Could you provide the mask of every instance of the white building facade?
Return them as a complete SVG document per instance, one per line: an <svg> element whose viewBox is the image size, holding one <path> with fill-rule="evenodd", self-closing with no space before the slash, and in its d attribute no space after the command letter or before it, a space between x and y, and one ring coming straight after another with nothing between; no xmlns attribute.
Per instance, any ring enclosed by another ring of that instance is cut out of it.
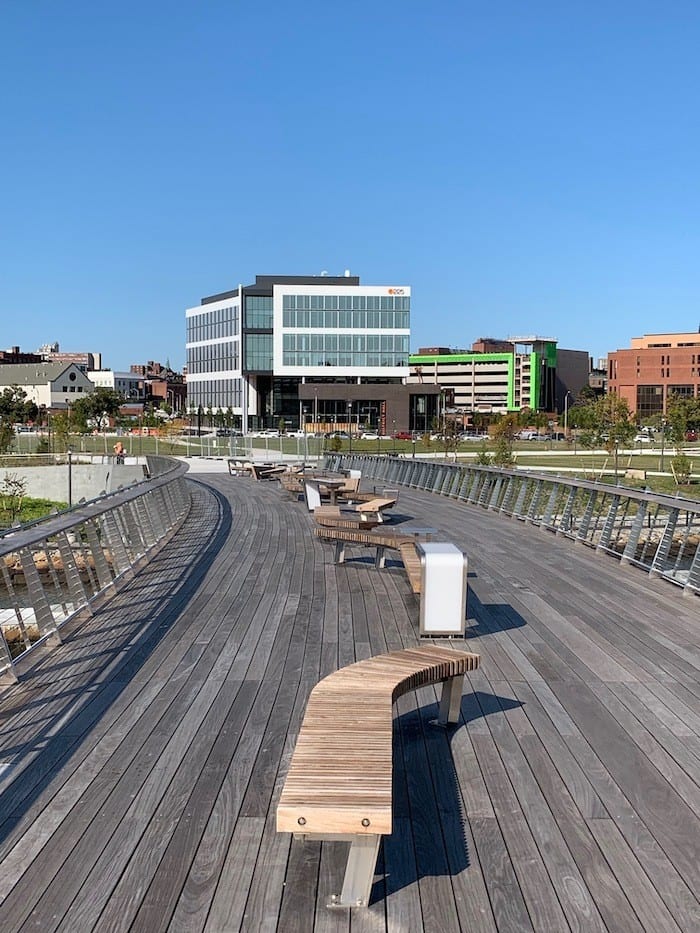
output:
<svg viewBox="0 0 700 933"><path fill-rule="evenodd" d="M138 401L144 399L145 387L144 379L137 374L126 372L117 372L110 370L91 370L86 374L95 387L106 388L121 394L127 400Z"/></svg>
<svg viewBox="0 0 700 933"><path fill-rule="evenodd" d="M94 391L94 385L75 364L55 363L43 363L11 364L0 366L0 393L6 388L19 387L25 392L28 400L34 402L38 407L50 410L66 410L77 399Z"/></svg>
<svg viewBox="0 0 700 933"><path fill-rule="evenodd" d="M323 399L325 386L400 384L407 382L410 333L410 286L361 286L358 276L337 276L257 276L255 284L203 299L201 305L186 310L188 408L215 412L230 411L241 417L241 426L276 426L279 419L297 427L303 417L300 386L316 385L315 397ZM341 401L327 398L328 420L339 420ZM362 392L364 409L373 411L369 389ZM350 389L344 394L352 398Z"/></svg>

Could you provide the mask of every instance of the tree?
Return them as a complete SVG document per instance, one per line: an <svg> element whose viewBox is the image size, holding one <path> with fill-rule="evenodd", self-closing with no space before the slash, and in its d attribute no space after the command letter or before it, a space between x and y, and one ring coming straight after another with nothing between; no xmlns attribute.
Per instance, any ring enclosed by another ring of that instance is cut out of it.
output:
<svg viewBox="0 0 700 933"><path fill-rule="evenodd" d="M15 385L5 388L0 396L0 452L5 453L12 445L15 436L14 425L18 423L22 424L36 420L39 410L36 404L28 398L27 393L20 387Z"/></svg>
<svg viewBox="0 0 700 933"><path fill-rule="evenodd" d="M124 403L124 398L122 394L105 387L97 387L93 392L83 396L72 403L71 408L72 420L71 427L83 431L87 430L89 422L99 425L104 416L113 417L119 413L121 407Z"/></svg>
<svg viewBox="0 0 700 933"><path fill-rule="evenodd" d="M500 467L505 467L513 465L514 461L513 452L513 443L519 427L519 419L517 414L509 413L501 417L494 427L493 431L495 444L494 445L493 464Z"/></svg>
<svg viewBox="0 0 700 933"><path fill-rule="evenodd" d="M688 456L680 450L671 460L671 465L674 476L678 485L689 485L691 478L692 462Z"/></svg>
<svg viewBox="0 0 700 933"><path fill-rule="evenodd" d="M5 388L0 396L0 420L11 424L20 423L25 423L36 420L39 410L36 404L28 398L27 393L17 385Z"/></svg>
<svg viewBox="0 0 700 933"><path fill-rule="evenodd" d="M63 452L67 450L69 443L71 430L72 426L71 421L70 412L60 412L52 416L52 421L54 444L54 449L58 451Z"/></svg>
<svg viewBox="0 0 700 933"><path fill-rule="evenodd" d="M0 419L0 454L5 453L11 449L14 440L15 432L12 423L3 419Z"/></svg>
<svg viewBox="0 0 700 933"><path fill-rule="evenodd" d="M584 434L579 438L585 447L603 446L609 453L614 454L614 468L616 480L618 473L619 448L629 444L636 431L636 425L632 417L627 401L618 397L614 392L573 407L569 412L571 423L584 429Z"/></svg>
<svg viewBox="0 0 700 933"><path fill-rule="evenodd" d="M700 401L693 398L684 397L674 394L669 397L667 404L667 416L665 430L670 442L680 449L685 440L688 430L697 428L700 424Z"/></svg>
<svg viewBox="0 0 700 933"><path fill-rule="evenodd" d="M7 473L0 487L0 502L4 513L9 519L9 524L13 524L16 518L21 511L22 503L27 491L27 480L17 474L11 474Z"/></svg>
<svg viewBox="0 0 700 933"><path fill-rule="evenodd" d="M458 441L458 430L456 422L453 419L445 422L444 428L443 441L445 453L456 452Z"/></svg>
<svg viewBox="0 0 700 933"><path fill-rule="evenodd" d="M595 401L599 396L597 392L589 385L584 385L581 389L578 396L577 404L584 404L588 402Z"/></svg>

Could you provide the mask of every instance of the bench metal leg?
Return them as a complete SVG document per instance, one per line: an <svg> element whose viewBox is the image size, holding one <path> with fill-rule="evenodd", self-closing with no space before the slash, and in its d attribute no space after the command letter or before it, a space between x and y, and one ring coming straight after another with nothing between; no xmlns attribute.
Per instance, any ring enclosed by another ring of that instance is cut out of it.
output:
<svg viewBox="0 0 700 933"><path fill-rule="evenodd" d="M337 540L335 547L335 564L342 564L345 559L345 541Z"/></svg>
<svg viewBox="0 0 700 933"><path fill-rule="evenodd" d="M461 708L461 700L463 688L464 675L458 675L444 681L441 696L439 711L438 723L441 725L458 722Z"/></svg>
<svg viewBox="0 0 700 933"><path fill-rule="evenodd" d="M368 834L353 837L348 857L341 895L332 895L327 907L340 908L367 907L369 902L381 836Z"/></svg>

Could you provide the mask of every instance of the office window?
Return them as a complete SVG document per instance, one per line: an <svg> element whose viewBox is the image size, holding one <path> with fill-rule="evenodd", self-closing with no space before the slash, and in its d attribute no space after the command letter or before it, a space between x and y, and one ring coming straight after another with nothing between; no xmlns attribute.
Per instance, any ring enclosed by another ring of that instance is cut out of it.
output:
<svg viewBox="0 0 700 933"><path fill-rule="evenodd" d="M637 414L642 418L648 417L663 411L663 387L660 385L637 385Z"/></svg>
<svg viewBox="0 0 700 933"><path fill-rule="evenodd" d="M247 334L245 340L245 345L244 368L248 371L272 371L273 365L273 350L272 335L268 334Z"/></svg>
<svg viewBox="0 0 700 933"><path fill-rule="evenodd" d="M248 296L245 300L245 326L248 328L272 328L273 324L273 301L272 297L262 296Z"/></svg>

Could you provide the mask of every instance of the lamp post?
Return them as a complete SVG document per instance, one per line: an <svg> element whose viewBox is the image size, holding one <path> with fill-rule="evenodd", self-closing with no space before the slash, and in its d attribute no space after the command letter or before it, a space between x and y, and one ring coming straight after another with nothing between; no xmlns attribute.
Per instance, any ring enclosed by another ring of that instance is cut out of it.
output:
<svg viewBox="0 0 700 933"><path fill-rule="evenodd" d="M347 403L347 418L349 441L349 456L352 457L352 426L351 422L352 414L352 401L348 400Z"/></svg>
<svg viewBox="0 0 700 933"><path fill-rule="evenodd" d="M661 422L661 448L660 471L663 472L664 470L665 443L665 433L666 419L662 417Z"/></svg>
<svg viewBox="0 0 700 933"><path fill-rule="evenodd" d="M565 440L568 436L568 408L569 396L573 394L568 389L565 394L564 401L564 430Z"/></svg>
<svg viewBox="0 0 700 933"><path fill-rule="evenodd" d="M68 504L70 508L72 505L72 450L70 446L67 448L68 468Z"/></svg>

